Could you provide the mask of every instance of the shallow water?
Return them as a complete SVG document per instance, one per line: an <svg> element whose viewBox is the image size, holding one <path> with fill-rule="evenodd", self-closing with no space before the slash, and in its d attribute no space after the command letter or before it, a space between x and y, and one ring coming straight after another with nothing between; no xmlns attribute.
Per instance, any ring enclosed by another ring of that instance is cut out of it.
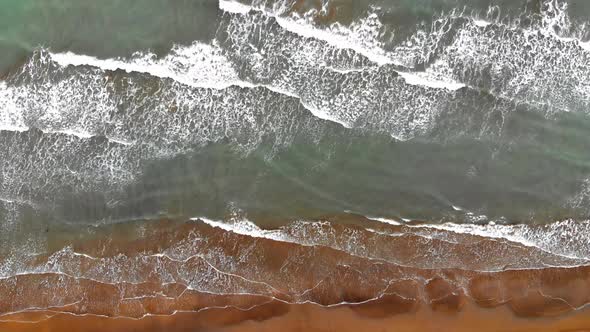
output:
<svg viewBox="0 0 590 332"><path fill-rule="evenodd" d="M444 321L449 330L469 330L471 322L493 321L493 312L514 324L514 331L528 331L550 321L555 330L590 328L584 312L587 305L590 193L590 8L583 0L463 1L305 0L199 1L0 1L0 327L17 332L31 327L17 321L38 321L35 329L59 330L62 324L96 323L108 330L132 328L155 330L186 319L197 331L219 328L265 329L308 315L351 318L350 326L293 325L293 330L346 330L375 317L377 326L391 318L409 329L434 329L404 316L414 314ZM388 287L409 280L415 283L415 297ZM455 322L453 315L464 315L465 326ZM126 321L154 314L164 318ZM207 326L200 315L219 319ZM307 260L311 267L303 274L299 265ZM48 286L35 297L37 283ZM129 284L143 284L145 288L128 290ZM281 280L286 272L293 278L286 284ZM354 274L373 275L362 282ZM88 292L106 286L96 297ZM209 314L214 306L228 310Z"/></svg>

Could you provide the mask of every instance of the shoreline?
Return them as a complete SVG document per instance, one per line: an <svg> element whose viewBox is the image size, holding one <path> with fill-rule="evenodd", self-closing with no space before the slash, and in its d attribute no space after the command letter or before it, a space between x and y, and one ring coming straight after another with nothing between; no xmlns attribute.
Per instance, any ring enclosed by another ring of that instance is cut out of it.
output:
<svg viewBox="0 0 590 332"><path fill-rule="evenodd" d="M58 331L86 331L91 332L108 331L112 332L135 331L155 332L160 331L174 332L189 331L215 331L224 332L275 331L279 330L287 332L306 331L314 332L343 331L382 331L386 332L435 331L468 331L497 332L501 331L520 332L587 331L590 327L590 309L585 309L556 319L544 318L528 319L516 317L504 308L488 309L475 308L471 305L466 305L462 312L455 314L435 312L425 309L410 313L393 315L384 317L370 317L370 313L383 313L387 305L367 307L364 315L350 305L327 308L314 304L297 304L269 303L247 310L224 308L214 308L192 313L184 312L166 316L149 316L141 319L113 318L94 316L78 316L66 314L58 314L48 319L37 322L28 322L28 318L42 315L35 312L23 314L13 321L0 320L0 329L7 332Z"/></svg>
<svg viewBox="0 0 590 332"><path fill-rule="evenodd" d="M314 221L259 234L254 230L240 232L230 226L218 227L199 221L181 222L165 221L139 225L136 232L113 229L109 234L102 234L95 240L73 244L55 252L36 256L23 263L27 272L0 278L0 330L9 332L40 331L260 331L333 331L520 331L583 331L590 328L590 266L541 266L549 264L569 264L568 259L514 242L436 229L413 228L402 225L374 224L375 229L368 230L347 219L343 224ZM485 272L490 266L505 266L497 271Z"/></svg>

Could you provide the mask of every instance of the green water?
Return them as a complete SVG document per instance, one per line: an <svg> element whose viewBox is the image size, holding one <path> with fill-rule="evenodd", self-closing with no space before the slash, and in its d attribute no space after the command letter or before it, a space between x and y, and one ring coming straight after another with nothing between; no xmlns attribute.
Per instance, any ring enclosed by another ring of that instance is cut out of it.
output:
<svg viewBox="0 0 590 332"><path fill-rule="evenodd" d="M550 122L530 114L520 114L509 120L515 132L502 137L473 140L464 138L438 143L423 139L399 142L387 136L360 134L341 129L316 144L301 140L293 142L289 147L269 159L269 147L263 146L245 156L230 144L216 143L174 158L148 163L135 183L124 189L123 200L114 206L108 204L109 197L103 193L69 194L68 189L57 196L61 198L45 211L46 215L30 225L39 230L53 223L88 223L129 220L146 216L172 216L186 218L201 216L223 219L237 209L245 212L255 220L313 218L345 211L366 215L434 221L473 222L543 223L572 217L583 218L586 213L585 206L569 206L567 198L574 195L590 170L590 137L584 134L590 127L590 121L573 115L565 115ZM462 211L456 211L453 205L487 218L478 220ZM524 121L527 125L527 132L520 127Z"/></svg>
<svg viewBox="0 0 590 332"><path fill-rule="evenodd" d="M300 102L290 97L284 104L271 102L285 95L261 95L261 114L256 120L288 129L265 132L259 144L245 152L241 144L255 136L247 125L236 134L230 130L204 143L185 143L167 137L160 143L178 151L160 158L141 150L129 154L140 166L130 182L94 181L85 159L97 158L101 176L129 161L118 145L106 142L104 133L90 139L70 138L74 143L34 129L45 114L44 102L25 103L29 132L0 131L1 153L19 162L30 177L12 178L19 170L3 173L1 191L11 203L0 209L4 241L21 241L11 234L47 234L65 224L91 225L158 217L187 218L199 216L221 219L238 212L255 221L285 221L348 212L369 216L442 222L475 223L548 223L566 218L585 219L590 212L586 181L590 178L590 119L586 91L555 101L549 91L539 100L518 99L521 95L543 89L547 83L530 78L536 68L519 70L511 61L498 69L487 63L472 71L474 85L433 100L443 105L445 111L432 118L433 126L402 142L384 128L362 127L363 122L386 122L406 110L392 108L374 118L357 120L351 129L317 117L303 107L275 109ZM233 49L226 31L219 32L220 22L230 21L234 16L222 13L216 0L76 0L0 0L0 72L15 72L33 61L31 55L40 48L106 58L129 58L136 52L152 51L163 59L174 45L189 45L197 40L208 45L222 44L221 53L234 60L242 78L257 78L263 84L287 82L283 87L320 79L313 70L296 72L272 69L295 68L298 58L317 53L289 49L289 41L261 31L266 27L278 36L282 27L270 19L255 18L254 37L244 38L244 49ZM50 104L50 100L81 95L79 110L53 121L62 123L98 105L84 102L96 97L94 84L73 94L66 90L78 82L92 82L132 76L139 88L124 80L116 81L114 94L103 100L116 105L113 118L132 109L141 129L155 136L179 129L147 121L160 104L170 103L169 114L179 111L176 103L189 93L189 99L205 92L184 87L160 94L169 83L157 77L129 74L122 70L93 72L87 66L71 67L45 81L45 66L34 75L9 79L9 87L34 87L67 82L39 99ZM342 9L334 20L347 25L375 10L383 24L380 31L385 49L395 50L405 38L430 25L438 16L455 9L484 16L491 4L499 7L506 20L524 17L539 22L543 1L381 1L334 1ZM578 56L577 72L583 81L590 59L572 43L564 47L565 51L550 49L534 58L539 62ZM569 1L567 15L576 28L589 19L588 1ZM357 90L370 89L369 79L385 83L398 76L347 76L325 88L359 79ZM522 77L523 88L514 93L502 79L496 86L489 83L498 72ZM419 119L425 106L410 102L437 92L417 90L406 102ZM279 56L258 51L268 45L288 44ZM239 107L247 107L238 103L222 110L240 120ZM211 131L210 123L192 126L190 132ZM572 111L551 109L550 104L573 105ZM448 39L456 38L459 24L452 23ZM298 38L299 45L316 45L313 38ZM503 25L496 23L481 35L491 35ZM80 169L69 169L69 160L79 158ZM461 78L461 66L444 74ZM239 95L228 94L212 97L231 101ZM298 123L310 124L315 130L297 127ZM283 135L287 143L276 148ZM270 72L257 72L259 64ZM335 98L322 101L333 106ZM465 72L478 64L468 63ZM335 97L345 93L335 88ZM363 64L370 61L357 54ZM504 35L516 34L516 27ZM541 40L551 38L537 33ZM116 151L100 155L97 151ZM378 98L369 93L367 100Z"/></svg>
<svg viewBox="0 0 590 332"><path fill-rule="evenodd" d="M106 57L128 56L137 51L149 49L161 54L167 52L176 43L189 43L195 40L208 40L212 38L216 28L218 5L214 0L175 0L171 1L151 0L109 0L101 1L83 0L79 1L63 0L1 0L0 5L0 51L2 55L0 62L0 72L20 61L37 47L44 46L56 51L69 51Z"/></svg>

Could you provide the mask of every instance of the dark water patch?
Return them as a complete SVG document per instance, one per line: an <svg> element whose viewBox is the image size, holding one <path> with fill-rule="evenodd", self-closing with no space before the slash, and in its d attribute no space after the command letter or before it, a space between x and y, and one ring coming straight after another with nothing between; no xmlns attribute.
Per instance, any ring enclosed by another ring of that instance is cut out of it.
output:
<svg viewBox="0 0 590 332"><path fill-rule="evenodd" d="M0 53L2 56L0 59L0 80L4 80L7 79L11 72L18 71L22 65L28 61L29 50L22 48L16 46L10 43L0 40Z"/></svg>

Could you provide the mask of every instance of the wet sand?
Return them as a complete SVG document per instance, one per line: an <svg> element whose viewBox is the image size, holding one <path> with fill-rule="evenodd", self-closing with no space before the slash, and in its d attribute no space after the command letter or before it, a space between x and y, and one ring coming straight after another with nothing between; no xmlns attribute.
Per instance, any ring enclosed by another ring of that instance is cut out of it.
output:
<svg viewBox="0 0 590 332"><path fill-rule="evenodd" d="M109 331L113 332L134 331L234 331L238 332L259 331L352 331L470 331L520 331L550 332L559 331L576 332L590 331L590 316L588 310L584 310L558 318L541 318L531 319L515 317L508 309L480 309L467 304L460 313L442 313L424 309L410 314L388 315L384 318L373 318L370 314L383 314L388 310L387 305L383 304L368 305L359 313L360 306L342 306L327 308L312 304L291 305L276 302L258 306L247 311L230 308L209 309L199 312L184 312L166 316L151 316L140 319L114 318L48 313L34 313L18 315L0 322L0 330L5 331L25 332L34 331ZM46 314L53 317L40 320Z"/></svg>
<svg viewBox="0 0 590 332"><path fill-rule="evenodd" d="M581 260L565 257L516 242L430 228L373 223L371 228L361 227L367 220L357 216L305 223L296 223L272 230L263 230L241 223L222 223L198 220L187 222L164 221L111 226L91 239L71 244L49 254L38 255L26 261L27 270L0 279L0 331L278 331L552 331L590 331L590 268Z"/></svg>

